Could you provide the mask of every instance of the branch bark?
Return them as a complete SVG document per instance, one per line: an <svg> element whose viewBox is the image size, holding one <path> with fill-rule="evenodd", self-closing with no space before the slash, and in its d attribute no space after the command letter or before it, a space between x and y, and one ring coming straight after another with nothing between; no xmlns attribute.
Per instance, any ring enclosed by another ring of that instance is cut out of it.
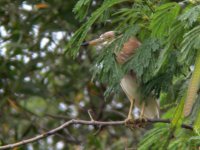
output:
<svg viewBox="0 0 200 150"><path fill-rule="evenodd" d="M16 143L6 145L2 146L0 146L0 150L13 148L16 147L21 146L26 144L35 142L39 140L54 134L63 129L71 125L77 124L86 125L93 125L108 126L112 126L125 125L126 121L125 120L121 121L106 121L108 122L102 121L98 121L92 120L90 121L84 120L73 119L66 122L58 127L44 133L36 136L35 137L20 141ZM167 119L147 119L146 122L149 123L170 123L171 121ZM189 125L183 124L182 123L182 128L188 129L193 131L193 127Z"/></svg>

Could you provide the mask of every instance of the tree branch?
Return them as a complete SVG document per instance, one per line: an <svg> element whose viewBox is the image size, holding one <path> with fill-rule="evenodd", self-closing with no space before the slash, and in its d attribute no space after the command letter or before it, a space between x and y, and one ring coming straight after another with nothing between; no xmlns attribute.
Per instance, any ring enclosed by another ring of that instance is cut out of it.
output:
<svg viewBox="0 0 200 150"><path fill-rule="evenodd" d="M16 147L30 143L32 143L39 140L54 134L63 129L71 125L77 124L88 125L93 125L108 126L112 126L123 125L127 122L125 120L121 121L106 121L108 122L102 121L97 121L93 120L89 121L83 120L73 119L66 122L58 127L44 133L36 136L32 138L20 141L16 143L6 145L2 146L0 146L0 150L13 148ZM167 119L147 119L146 122L149 123L170 123L171 121ZM193 131L193 127L189 125L183 124L182 123L182 128L188 129Z"/></svg>

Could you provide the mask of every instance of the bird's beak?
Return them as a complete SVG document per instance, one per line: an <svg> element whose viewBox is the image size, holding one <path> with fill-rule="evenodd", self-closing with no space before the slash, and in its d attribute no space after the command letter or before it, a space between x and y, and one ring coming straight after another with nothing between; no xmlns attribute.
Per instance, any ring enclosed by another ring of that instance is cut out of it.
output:
<svg viewBox="0 0 200 150"><path fill-rule="evenodd" d="M102 38L98 38L87 42L82 43L81 46L95 46L100 44L106 41L106 39Z"/></svg>
<svg viewBox="0 0 200 150"><path fill-rule="evenodd" d="M91 46L89 45L93 46L100 45L104 43L104 42L108 42L113 40L115 38L115 34L118 32L112 31L107 31L109 32L105 32L105 33L100 35L100 37L91 41L82 43L81 46Z"/></svg>

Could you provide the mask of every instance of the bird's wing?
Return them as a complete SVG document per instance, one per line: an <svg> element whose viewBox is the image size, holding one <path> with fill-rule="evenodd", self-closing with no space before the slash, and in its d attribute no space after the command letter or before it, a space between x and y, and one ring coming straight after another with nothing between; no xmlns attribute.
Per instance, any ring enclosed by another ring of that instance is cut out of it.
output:
<svg viewBox="0 0 200 150"><path fill-rule="evenodd" d="M129 100L134 99L135 103L134 103L136 107L138 107L141 111L142 107L142 104L140 99L141 95L140 95L141 93L139 87L139 83L137 83L137 79L135 74L126 74L122 79L120 84L123 90L129 99ZM155 98L151 95L147 98L146 103L144 106L144 117L149 118L159 118L159 105Z"/></svg>
<svg viewBox="0 0 200 150"><path fill-rule="evenodd" d="M130 57L134 55L137 49L141 44L136 38L131 38L126 42L125 42L121 51L117 53L116 58L117 62L120 64L124 64Z"/></svg>

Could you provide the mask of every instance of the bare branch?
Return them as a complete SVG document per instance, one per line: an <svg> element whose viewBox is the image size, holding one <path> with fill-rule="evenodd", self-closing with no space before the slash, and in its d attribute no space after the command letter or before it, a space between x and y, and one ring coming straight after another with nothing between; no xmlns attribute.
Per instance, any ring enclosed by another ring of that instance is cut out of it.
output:
<svg viewBox="0 0 200 150"><path fill-rule="evenodd" d="M20 141L16 143L6 145L2 146L0 146L0 150L13 148L16 147L30 143L32 143L39 140L54 134L61 130L62 130L67 127L74 124L91 125L109 126L111 126L124 125L126 121L125 120L121 121L107 121L109 122L100 121L90 120L92 121L80 120L73 119L66 122L58 127L44 133L36 136L32 138ZM147 123L168 123L172 122L170 120L162 119L147 119ZM188 129L193 131L193 127L189 125L182 124L182 128Z"/></svg>
<svg viewBox="0 0 200 150"><path fill-rule="evenodd" d="M92 125L107 125L105 126L112 125L122 125L126 122L124 121L112 121L106 122L98 121L94 121L78 120L73 119L69 121L68 121L56 128L44 133L34 137L26 140L22 140L22 141L16 143L3 146L0 146L0 150L5 149L13 148L18 146L23 145L34 142L41 139L49 136L54 134L59 131L70 125L75 124Z"/></svg>

